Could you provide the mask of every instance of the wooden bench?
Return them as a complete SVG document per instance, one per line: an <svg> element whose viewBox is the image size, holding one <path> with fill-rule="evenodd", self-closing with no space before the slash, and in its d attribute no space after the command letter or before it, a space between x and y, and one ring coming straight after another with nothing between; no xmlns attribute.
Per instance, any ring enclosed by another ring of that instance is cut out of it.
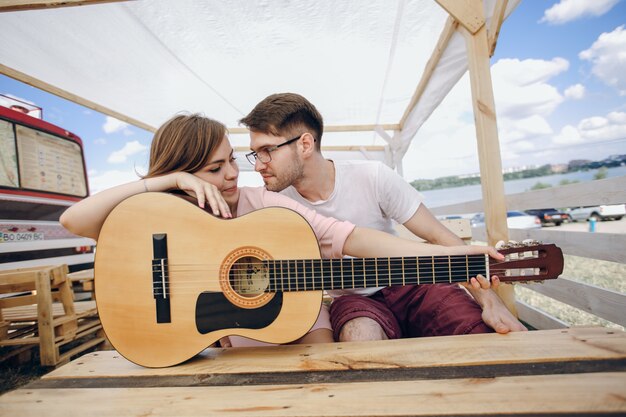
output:
<svg viewBox="0 0 626 417"><path fill-rule="evenodd" d="M626 333L597 327L525 332L506 335L489 334L370 342L227 349L211 348L182 365L159 369L144 368L128 362L115 351L89 353L56 370L29 385L0 397L0 409L3 415L37 416L42 415L70 417L88 414L107 416L181 415L190 416L222 415L263 416L392 416L559 415L626 415Z"/></svg>

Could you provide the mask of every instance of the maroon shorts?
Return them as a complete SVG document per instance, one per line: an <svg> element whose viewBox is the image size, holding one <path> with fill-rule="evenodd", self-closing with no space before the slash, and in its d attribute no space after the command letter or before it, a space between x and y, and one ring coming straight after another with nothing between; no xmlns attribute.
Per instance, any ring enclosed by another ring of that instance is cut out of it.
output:
<svg viewBox="0 0 626 417"><path fill-rule="evenodd" d="M340 331L345 323L357 317L368 317L379 323L389 338L453 335L494 332L482 319L482 309L466 291L455 284L451 285L431 285L386 287L369 297L358 295L344 295L333 300L330 309L330 314L335 340L339 340Z"/></svg>

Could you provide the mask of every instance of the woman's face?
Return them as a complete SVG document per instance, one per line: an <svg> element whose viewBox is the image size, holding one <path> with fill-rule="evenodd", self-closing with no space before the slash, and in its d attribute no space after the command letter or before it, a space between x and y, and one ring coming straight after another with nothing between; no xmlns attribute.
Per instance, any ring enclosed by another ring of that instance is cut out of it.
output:
<svg viewBox="0 0 626 417"><path fill-rule="evenodd" d="M233 154L233 150L227 137L225 136L221 143L205 166L193 174L198 177L214 185L221 193L227 204L232 207L236 206L239 196L239 191L237 184L239 169Z"/></svg>

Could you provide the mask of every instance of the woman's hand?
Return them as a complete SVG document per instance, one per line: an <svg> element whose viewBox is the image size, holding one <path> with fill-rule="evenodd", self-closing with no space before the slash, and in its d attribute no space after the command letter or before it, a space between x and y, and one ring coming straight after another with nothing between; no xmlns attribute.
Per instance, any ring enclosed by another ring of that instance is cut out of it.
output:
<svg viewBox="0 0 626 417"><path fill-rule="evenodd" d="M204 208L206 202L209 205L214 215L226 218L232 218L232 214L228 205L224 199L220 191L212 184L192 174L184 172L177 172L175 177L176 181L176 188L184 191L191 196L196 198L198 203L199 207Z"/></svg>

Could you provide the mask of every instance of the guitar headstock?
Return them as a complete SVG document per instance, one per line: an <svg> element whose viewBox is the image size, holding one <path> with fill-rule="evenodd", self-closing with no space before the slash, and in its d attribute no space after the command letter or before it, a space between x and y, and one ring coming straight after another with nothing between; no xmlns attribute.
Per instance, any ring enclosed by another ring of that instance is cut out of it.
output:
<svg viewBox="0 0 626 417"><path fill-rule="evenodd" d="M555 279L563 272L564 262L562 250L554 244L542 244L536 241L525 241L521 243L512 242L497 249L498 251L505 256L505 260L501 261L490 259L490 273L499 277L502 282L542 281L549 279Z"/></svg>

